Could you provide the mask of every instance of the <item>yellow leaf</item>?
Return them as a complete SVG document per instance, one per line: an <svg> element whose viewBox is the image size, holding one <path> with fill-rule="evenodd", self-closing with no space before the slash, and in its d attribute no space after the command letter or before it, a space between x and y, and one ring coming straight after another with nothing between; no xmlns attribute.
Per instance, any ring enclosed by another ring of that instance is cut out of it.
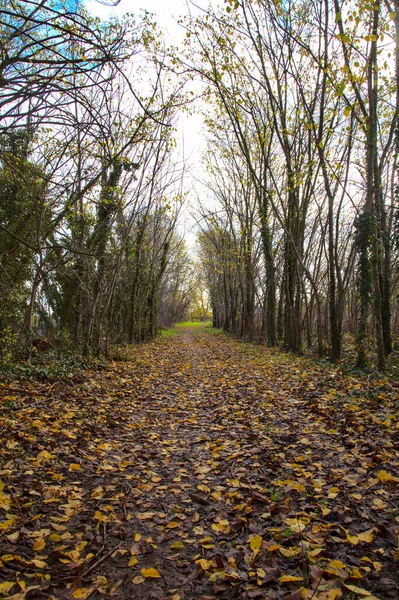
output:
<svg viewBox="0 0 399 600"><path fill-rule="evenodd" d="M386 471L384 470L380 470L377 475L378 479L383 482L394 481L399 482L399 478L394 476L390 474Z"/></svg>
<svg viewBox="0 0 399 600"><path fill-rule="evenodd" d="M36 566L41 569L46 568L47 564L44 561L36 559L32 559L31 562L32 563Z"/></svg>
<svg viewBox="0 0 399 600"><path fill-rule="evenodd" d="M87 541L81 541L76 545L76 549L79 553L80 552L85 548L88 543Z"/></svg>
<svg viewBox="0 0 399 600"><path fill-rule="evenodd" d="M142 568L141 571L142 576L145 578L161 578L161 576L158 570L154 568L150 568L146 569L147 568Z"/></svg>
<svg viewBox="0 0 399 600"><path fill-rule="evenodd" d="M203 548L209 549L214 547L214 542L212 538L208 536L205 537L199 540L199 542Z"/></svg>
<svg viewBox="0 0 399 600"><path fill-rule="evenodd" d="M136 584L140 584L144 582L145 580L146 579L142 576L137 576L132 579L132 583Z"/></svg>
<svg viewBox="0 0 399 600"><path fill-rule="evenodd" d="M171 529L173 529L178 527L181 525L178 522L174 521L170 522L166 525L166 528Z"/></svg>
<svg viewBox="0 0 399 600"><path fill-rule="evenodd" d="M357 545L359 543L359 539L357 535L352 536L352 535L349 534L349 532L346 532L346 536L348 541L353 545Z"/></svg>
<svg viewBox="0 0 399 600"><path fill-rule="evenodd" d="M13 525L15 521L15 519L14 517L1 522L0 523L0 531L6 530L7 529Z"/></svg>
<svg viewBox="0 0 399 600"><path fill-rule="evenodd" d="M33 550L38 551L42 550L45 546L45 542L43 539L39 539L34 543L33 548Z"/></svg>
<svg viewBox="0 0 399 600"><path fill-rule="evenodd" d="M63 525L59 525L55 523L52 523L51 525L53 529L54 529L59 532L64 531L66 531L67 527Z"/></svg>
<svg viewBox="0 0 399 600"><path fill-rule="evenodd" d="M142 513L136 513L136 517L140 520L148 520L153 518L156 513L152 512L146 512Z"/></svg>
<svg viewBox="0 0 399 600"><path fill-rule="evenodd" d="M347 117L351 114L351 108L348 104L344 109L344 116Z"/></svg>
<svg viewBox="0 0 399 600"><path fill-rule="evenodd" d="M136 542L140 541L142 537L140 533L136 533L134 537L135 542Z"/></svg>
<svg viewBox="0 0 399 600"><path fill-rule="evenodd" d="M280 577L279 580L281 583L288 582L292 582L303 581L303 577L293 576L288 575L284 575Z"/></svg>
<svg viewBox="0 0 399 600"><path fill-rule="evenodd" d="M3 562L7 562L11 561L16 560L19 562L23 562L23 559L17 555L11 554L6 554L1 556L1 561Z"/></svg>
<svg viewBox="0 0 399 600"><path fill-rule="evenodd" d="M203 571L207 571L212 566L213 562L213 560L212 559L208 560L204 559L198 559L197 561L196 559L196 564L198 564L201 568Z"/></svg>
<svg viewBox="0 0 399 600"><path fill-rule="evenodd" d="M179 541L178 541L171 543L171 548L174 549L180 549L185 547L183 543Z"/></svg>
<svg viewBox="0 0 399 600"><path fill-rule="evenodd" d="M8 511L10 509L11 505L11 498L7 495L0 492L0 508L5 509L3 510Z"/></svg>
<svg viewBox="0 0 399 600"><path fill-rule="evenodd" d="M48 459L54 458L53 457L50 452L44 450L38 453L37 458L41 458Z"/></svg>
<svg viewBox="0 0 399 600"><path fill-rule="evenodd" d="M312 558L318 556L322 551L323 553L323 548L315 548L315 549L308 551L307 550L307 555L311 557Z"/></svg>
<svg viewBox="0 0 399 600"><path fill-rule="evenodd" d="M222 492L220 491L214 491L210 496L210 498L217 501L221 499L222 495Z"/></svg>
<svg viewBox="0 0 399 600"><path fill-rule="evenodd" d="M295 490L301 492L305 492L306 489L304 485L300 483L290 480L285 480L287 481L283 484L289 485L292 490Z"/></svg>
<svg viewBox="0 0 399 600"><path fill-rule="evenodd" d="M210 492L210 488L204 484L199 484L197 487L198 490L208 493Z"/></svg>
<svg viewBox="0 0 399 600"><path fill-rule="evenodd" d="M333 499L335 499L340 491L339 488L335 487L331 487L328 494L328 498Z"/></svg>
<svg viewBox="0 0 399 600"><path fill-rule="evenodd" d="M364 589L354 585L344 584L346 583L342 584L348 589L358 595L366 597L374 597L370 591Z"/></svg>
<svg viewBox="0 0 399 600"><path fill-rule="evenodd" d="M81 469L81 468L80 464L76 463L71 463L69 467L68 471L77 471Z"/></svg>
<svg viewBox="0 0 399 600"><path fill-rule="evenodd" d="M280 549L281 548L280 544L273 544L269 546L268 545L267 550L268 552L272 552Z"/></svg>
<svg viewBox="0 0 399 600"><path fill-rule="evenodd" d="M301 551L301 548L299 547L290 548L286 549L282 547L279 550L282 555L288 558L298 555Z"/></svg>
<svg viewBox="0 0 399 600"><path fill-rule="evenodd" d="M356 579L362 579L363 577L363 576L360 572L355 566L354 568L352 568L350 573L350 577Z"/></svg>
<svg viewBox="0 0 399 600"><path fill-rule="evenodd" d="M100 512L101 511L96 511L96 513L94 515L94 519L95 519L101 522L104 522L108 520L108 517Z"/></svg>
<svg viewBox="0 0 399 600"><path fill-rule="evenodd" d="M373 507L375 510L378 509L384 509L387 507L387 503L380 499L380 498L377 498L373 499Z"/></svg>
<svg viewBox="0 0 399 600"><path fill-rule="evenodd" d="M85 599L89 597L93 592L95 588L91 587L93 588L79 588L74 591L73 596L74 598L81 599Z"/></svg>
<svg viewBox="0 0 399 600"><path fill-rule="evenodd" d="M4 595L8 595L9 592L15 584L15 582L10 582L6 581L0 584L0 593Z"/></svg>
<svg viewBox="0 0 399 600"><path fill-rule="evenodd" d="M255 557L259 553L262 543L262 537L259 535L255 535L251 537L249 541L251 550L253 551Z"/></svg>
<svg viewBox="0 0 399 600"><path fill-rule="evenodd" d="M12 543L18 540L19 536L19 532L18 531L6 536L7 539Z"/></svg>
<svg viewBox="0 0 399 600"><path fill-rule="evenodd" d="M360 541L369 543L372 542L373 538L373 529L371 529L357 535L357 536Z"/></svg>
<svg viewBox="0 0 399 600"><path fill-rule="evenodd" d="M132 556L129 561L128 564L129 567L135 566L136 565L138 561L137 556Z"/></svg>
<svg viewBox="0 0 399 600"><path fill-rule="evenodd" d="M298 533L302 532L305 528L306 526L303 522L296 518L288 518L284 520L286 524L293 532Z"/></svg>
<svg viewBox="0 0 399 600"><path fill-rule="evenodd" d="M215 523L212 524L212 529L217 532L220 532L228 534L230 531L230 526L228 521L226 520L220 520L219 522Z"/></svg>
<svg viewBox="0 0 399 600"><path fill-rule="evenodd" d="M338 600L342 598L342 590L338 588L334 588L324 592L320 592L317 596L318 600Z"/></svg>
<svg viewBox="0 0 399 600"><path fill-rule="evenodd" d="M228 480L228 482L234 487L238 487L236 488L240 487L241 484L239 480L235 478L235 479Z"/></svg>
<svg viewBox="0 0 399 600"><path fill-rule="evenodd" d="M344 563L339 560L332 560L328 565L328 567L334 570L339 569L341 569L345 567Z"/></svg>
<svg viewBox="0 0 399 600"><path fill-rule="evenodd" d="M259 578L263 578L266 577L266 571L262 568L257 568L256 573Z"/></svg>
<svg viewBox="0 0 399 600"><path fill-rule="evenodd" d="M207 466L201 466L203 467L199 467L196 469L197 473L202 474L206 474L211 471L211 468Z"/></svg>

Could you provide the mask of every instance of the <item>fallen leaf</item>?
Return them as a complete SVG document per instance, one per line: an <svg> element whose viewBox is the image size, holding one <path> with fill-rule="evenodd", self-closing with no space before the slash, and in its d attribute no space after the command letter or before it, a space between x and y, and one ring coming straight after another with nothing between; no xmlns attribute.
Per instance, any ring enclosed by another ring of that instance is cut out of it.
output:
<svg viewBox="0 0 399 600"><path fill-rule="evenodd" d="M386 471L387 470L380 470L377 475L378 479L382 482L391 482L389 481L395 482L399 482L399 478L394 476Z"/></svg>
<svg viewBox="0 0 399 600"><path fill-rule="evenodd" d="M140 572L144 578L161 578L161 575L157 569L153 568L142 568Z"/></svg>
<svg viewBox="0 0 399 600"><path fill-rule="evenodd" d="M1 583L0 584L0 593L4 595L8 595L8 592L16 585L15 582L12 582L6 581Z"/></svg>
<svg viewBox="0 0 399 600"><path fill-rule="evenodd" d="M89 597L93 592L96 588L92 587L90 588L79 588L75 590L72 594L73 598L79 599L83 599L83 600Z"/></svg>
<svg viewBox="0 0 399 600"><path fill-rule="evenodd" d="M42 550L45 546L46 544L44 540L42 539L38 539L33 545L33 550L38 551Z"/></svg>
<svg viewBox="0 0 399 600"><path fill-rule="evenodd" d="M296 582L303 581L303 577L299 576L284 575L280 577L279 576L279 581L282 583Z"/></svg>
<svg viewBox="0 0 399 600"><path fill-rule="evenodd" d="M255 557L257 556L260 550L262 543L262 537L259 535L255 535L250 537L249 541L250 547L253 552Z"/></svg>
<svg viewBox="0 0 399 600"><path fill-rule="evenodd" d="M212 565L213 564L213 560L212 559L208 560L204 559L198 559L197 561L196 559L196 564L198 564L201 568L203 571L207 571Z"/></svg>

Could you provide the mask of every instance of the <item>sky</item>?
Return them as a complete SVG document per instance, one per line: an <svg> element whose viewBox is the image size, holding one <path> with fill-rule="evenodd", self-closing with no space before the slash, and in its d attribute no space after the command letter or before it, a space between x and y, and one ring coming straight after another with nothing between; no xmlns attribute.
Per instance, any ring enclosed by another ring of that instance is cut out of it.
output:
<svg viewBox="0 0 399 600"><path fill-rule="evenodd" d="M95 0L85 0L86 7L92 14L106 20L111 17L121 17L126 11L137 16L144 9L155 15L155 19L164 33L167 44L179 45L183 40L185 34L184 29L177 23L179 16L201 13L199 7L205 8L208 4L208 0L195 0L195 5L185 0L120 0L119 4L115 7L106 6ZM196 195L201 193L198 181L201 177L201 156L205 146L205 141L202 132L202 117L198 115L181 115L179 123L178 144L182 153L184 147L184 156L189 166L190 175L185 182L185 189L190 190L189 204L184 212L181 226L187 243L192 248L195 243L195 220L191 215L190 205L194 205ZM110 3L110 0L103 0Z"/></svg>
<svg viewBox="0 0 399 600"><path fill-rule="evenodd" d="M158 22L169 39L170 43L176 44L177 40L182 39L184 32L177 22L179 16L188 14L189 10L188 5L190 4L185 0L120 0L119 4L115 7L104 6L95 0L86 0L86 7L95 15L105 19L110 16L120 16L127 12L134 14L139 14L141 10L146 10L156 15ZM205 0L199 0L194 3L198 6L204 7L209 3ZM190 10L195 12L196 8L192 5ZM110 3L112 0L103 0Z"/></svg>
<svg viewBox="0 0 399 600"><path fill-rule="evenodd" d="M134 14L139 14L144 9L154 14L155 18L165 35L166 43L176 45L183 41L185 33L184 28L177 23L179 16L186 15L191 11L193 14L201 12L192 5L189 7L187 0L120 0L119 4L115 7L106 6L95 0L86 0L86 5L92 14L101 18L106 19L112 16L120 17L126 12ZM191 116L193 117L184 116L181 120L182 134L184 137L184 145L185 155L196 162L200 159L200 146L204 144L201 134L202 120L200 116ZM208 0L195 0L196 6L205 7L208 5ZM111 3L112 0L102 0Z"/></svg>

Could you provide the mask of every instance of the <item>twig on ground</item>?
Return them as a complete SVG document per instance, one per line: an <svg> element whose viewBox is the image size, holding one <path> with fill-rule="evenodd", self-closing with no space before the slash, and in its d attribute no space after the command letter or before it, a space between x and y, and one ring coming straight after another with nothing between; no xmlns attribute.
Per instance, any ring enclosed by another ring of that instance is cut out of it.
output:
<svg viewBox="0 0 399 600"><path fill-rule="evenodd" d="M119 543L118 545L113 548L108 552L91 565L81 576L82 580L85 577L96 568L101 564L108 558L119 548L121 544Z"/></svg>

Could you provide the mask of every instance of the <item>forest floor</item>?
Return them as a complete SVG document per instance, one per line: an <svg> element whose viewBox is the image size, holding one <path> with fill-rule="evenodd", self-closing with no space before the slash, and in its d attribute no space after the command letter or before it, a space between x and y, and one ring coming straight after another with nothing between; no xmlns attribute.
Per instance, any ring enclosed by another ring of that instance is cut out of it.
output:
<svg viewBox="0 0 399 600"><path fill-rule="evenodd" d="M101 369L41 381L26 379L0 380L0 596L13 600L86 598L202 600L221 599L316 600L397 599L399 595L399 422L398 409L399 383L382 376L358 376L321 363L233 340L207 327L182 327L151 343L124 350Z"/></svg>

